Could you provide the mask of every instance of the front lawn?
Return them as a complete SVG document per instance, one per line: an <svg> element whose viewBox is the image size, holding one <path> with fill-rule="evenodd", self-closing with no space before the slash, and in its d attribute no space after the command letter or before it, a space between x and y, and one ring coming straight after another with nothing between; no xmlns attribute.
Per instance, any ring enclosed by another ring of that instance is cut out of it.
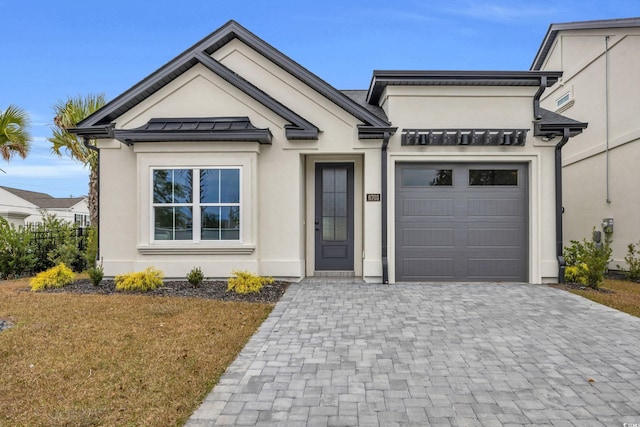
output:
<svg viewBox="0 0 640 427"><path fill-rule="evenodd" d="M606 279L601 288L606 291L613 291L607 293L586 288L584 289L567 289L573 293L579 295L599 303L619 310L635 316L640 317L640 284L635 282L622 280Z"/></svg>
<svg viewBox="0 0 640 427"><path fill-rule="evenodd" d="M273 308L273 303L224 302L197 298L183 298L120 294L116 295L85 295L69 293L33 293L28 290L28 279L0 282L0 320L14 325L0 333L0 426L115 426L132 425L171 426L182 425L203 399Z"/></svg>

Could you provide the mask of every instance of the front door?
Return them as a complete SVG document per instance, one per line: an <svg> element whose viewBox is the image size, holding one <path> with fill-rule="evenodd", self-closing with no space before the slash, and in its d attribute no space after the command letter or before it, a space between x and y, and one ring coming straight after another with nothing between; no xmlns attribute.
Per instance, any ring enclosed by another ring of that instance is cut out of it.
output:
<svg viewBox="0 0 640 427"><path fill-rule="evenodd" d="M317 163L315 170L315 270L350 271L354 269L354 163Z"/></svg>

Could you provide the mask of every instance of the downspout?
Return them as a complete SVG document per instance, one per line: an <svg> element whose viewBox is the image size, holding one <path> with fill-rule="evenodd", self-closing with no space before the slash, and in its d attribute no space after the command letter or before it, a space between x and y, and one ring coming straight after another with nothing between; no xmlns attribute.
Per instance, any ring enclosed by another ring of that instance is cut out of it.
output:
<svg viewBox="0 0 640 427"><path fill-rule="evenodd" d="M94 145L89 144L89 139L85 137L82 137L84 146L93 151L97 152L97 168L96 172L97 178L96 186L97 192L96 196L97 198L97 212L96 214L97 224L95 224L97 232L97 242L96 263L100 258L100 230L99 226L100 220L100 150Z"/></svg>
<svg viewBox="0 0 640 427"><path fill-rule="evenodd" d="M388 222L387 203L387 152L390 136L390 132L385 130L381 152L381 205L382 213L381 211L382 232L381 239L382 245L381 249L382 253L382 284L389 284L388 271L388 242L387 237L388 227L387 220Z"/></svg>
<svg viewBox="0 0 640 427"><path fill-rule="evenodd" d="M562 217L563 213L562 198L562 147L568 142L570 135L570 129L566 127L563 130L563 135L561 140L555 147L555 182L556 186L555 191L556 201L556 253L559 267L558 274L558 283L565 283L565 271L566 263L563 254L563 221Z"/></svg>
<svg viewBox="0 0 640 427"><path fill-rule="evenodd" d="M540 99L543 93L547 87L547 76L542 76L541 78L539 87L533 99L533 104L534 120L540 120L542 117L540 113Z"/></svg>
<svg viewBox="0 0 640 427"><path fill-rule="evenodd" d="M608 44L610 36L606 35L605 38L605 119L606 141L606 150L605 154L606 162L606 203L611 204L610 195L610 186L609 179L610 175L609 170L610 163L609 159L610 145L609 111L609 44Z"/></svg>

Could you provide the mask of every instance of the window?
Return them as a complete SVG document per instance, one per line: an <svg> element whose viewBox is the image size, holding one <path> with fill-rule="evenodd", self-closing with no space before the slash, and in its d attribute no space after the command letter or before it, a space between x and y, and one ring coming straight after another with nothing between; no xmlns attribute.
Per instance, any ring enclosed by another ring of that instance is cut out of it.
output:
<svg viewBox="0 0 640 427"><path fill-rule="evenodd" d="M167 240L172 241L240 241L240 168L212 168L210 169L153 169L153 235L155 241Z"/></svg>
<svg viewBox="0 0 640 427"><path fill-rule="evenodd" d="M559 108L563 106L571 100L571 96L570 92L568 92L566 93L556 100L556 108Z"/></svg>
<svg viewBox="0 0 640 427"><path fill-rule="evenodd" d="M469 169L469 186L518 186L518 170L496 170L492 169L488 170L479 170Z"/></svg>
<svg viewBox="0 0 640 427"><path fill-rule="evenodd" d="M452 169L438 169L416 168L404 168L402 171L402 187L416 187L439 186L452 186Z"/></svg>
<svg viewBox="0 0 640 427"><path fill-rule="evenodd" d="M74 214L74 222L76 226L80 227L84 227L89 226L89 217L88 215L80 214Z"/></svg>

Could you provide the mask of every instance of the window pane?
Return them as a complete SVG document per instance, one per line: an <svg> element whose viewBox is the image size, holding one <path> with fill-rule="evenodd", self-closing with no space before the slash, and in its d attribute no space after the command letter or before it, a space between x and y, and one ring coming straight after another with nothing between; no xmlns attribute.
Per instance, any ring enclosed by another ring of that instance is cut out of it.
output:
<svg viewBox="0 0 640 427"><path fill-rule="evenodd" d="M347 170L345 169L335 169L335 191L338 192L346 192L347 190Z"/></svg>
<svg viewBox="0 0 640 427"><path fill-rule="evenodd" d="M346 216L347 214L347 193L345 192L339 192L341 193L336 193L334 194L335 200L335 212L334 210L336 216Z"/></svg>
<svg viewBox="0 0 640 427"><path fill-rule="evenodd" d="M220 199L220 203L240 203L240 191L239 182L240 176L239 169L222 169L220 172L221 190Z"/></svg>
<svg viewBox="0 0 640 427"><path fill-rule="evenodd" d="M402 171L402 187L415 187L438 186L452 186L452 169L438 169L416 168L404 168Z"/></svg>
<svg viewBox="0 0 640 427"><path fill-rule="evenodd" d="M192 183L192 171L184 169L177 169L175 170L154 170L153 177L153 184L154 194L153 199L154 203L191 203Z"/></svg>
<svg viewBox="0 0 640 427"><path fill-rule="evenodd" d="M192 211L190 207L154 207L154 236L155 240L192 240Z"/></svg>
<svg viewBox="0 0 640 427"><path fill-rule="evenodd" d="M201 210L201 240L220 240L220 207L202 207Z"/></svg>
<svg viewBox="0 0 640 427"><path fill-rule="evenodd" d="M333 216L334 214L335 204L334 206L335 197L334 193L330 193L324 192L322 195L323 198L322 203L322 215L325 216Z"/></svg>
<svg viewBox="0 0 640 427"><path fill-rule="evenodd" d="M200 170L200 201L204 203L219 203L220 201L219 193L220 183L220 170L217 169Z"/></svg>
<svg viewBox="0 0 640 427"><path fill-rule="evenodd" d="M226 207L221 207L221 236L222 240L239 240L240 236L239 235L240 213L239 207L235 206Z"/></svg>
<svg viewBox="0 0 640 427"><path fill-rule="evenodd" d="M337 241L343 241L347 240L347 218L345 217L336 217L335 220L335 233L334 240Z"/></svg>
<svg viewBox="0 0 640 427"><path fill-rule="evenodd" d="M334 169L323 169L322 172L322 184L323 192L333 192L335 189L335 176Z"/></svg>
<svg viewBox="0 0 640 427"><path fill-rule="evenodd" d="M193 224L192 207L174 207L175 213L175 240L192 240L193 236Z"/></svg>
<svg viewBox="0 0 640 427"><path fill-rule="evenodd" d="M330 216L331 217L323 217L323 224L322 231L323 237L321 238L325 241L333 241L335 236L334 229L334 217Z"/></svg>
<svg viewBox="0 0 640 427"><path fill-rule="evenodd" d="M518 186L518 170L469 170L469 186Z"/></svg>

